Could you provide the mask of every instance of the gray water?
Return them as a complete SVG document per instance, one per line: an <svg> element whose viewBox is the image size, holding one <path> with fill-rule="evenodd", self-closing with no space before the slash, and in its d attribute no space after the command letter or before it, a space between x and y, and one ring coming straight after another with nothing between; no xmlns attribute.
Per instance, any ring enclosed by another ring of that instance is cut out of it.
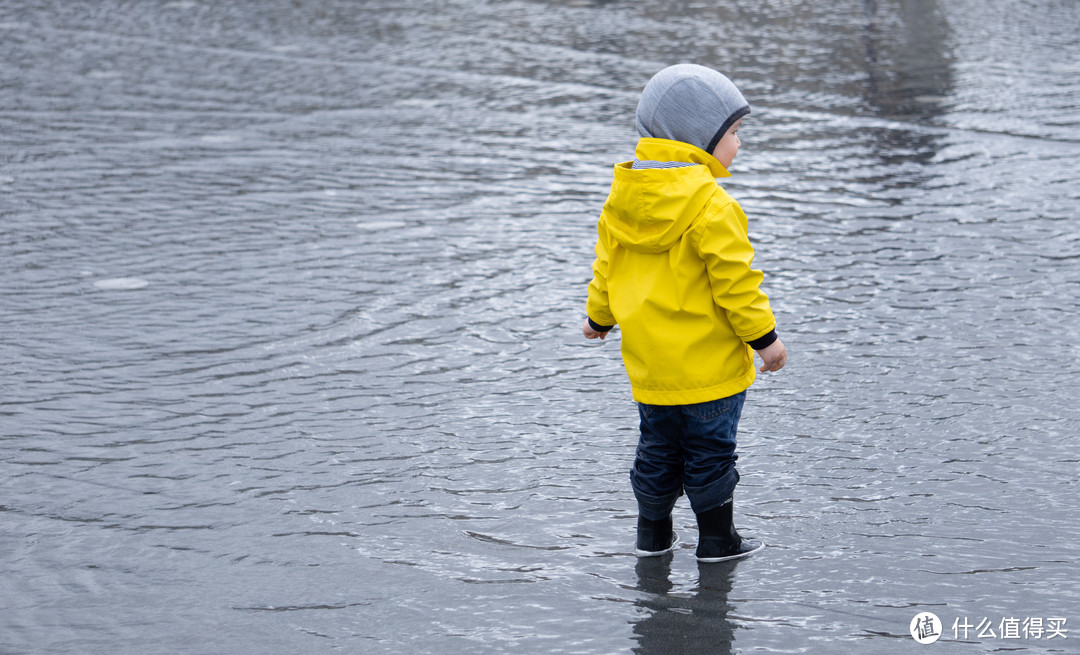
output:
<svg viewBox="0 0 1080 655"><path fill-rule="evenodd" d="M1079 652L1078 520L1080 337L1080 5L1072 0L792 2L471 1L0 2L0 653L730 653ZM596 220L615 163L632 157L636 95L653 72L682 60L724 69L754 105L727 189L743 204L791 362L753 387L741 426L739 529L770 544L762 554L734 565L697 565L694 520L684 500L674 515L685 546L668 559L639 561L632 556L635 510L627 476L636 438L636 415L614 337L601 344L580 337ZM919 611L935 612L945 632L933 647L914 643L908 624ZM1009 625L1057 619L1066 636L1003 638Z"/></svg>

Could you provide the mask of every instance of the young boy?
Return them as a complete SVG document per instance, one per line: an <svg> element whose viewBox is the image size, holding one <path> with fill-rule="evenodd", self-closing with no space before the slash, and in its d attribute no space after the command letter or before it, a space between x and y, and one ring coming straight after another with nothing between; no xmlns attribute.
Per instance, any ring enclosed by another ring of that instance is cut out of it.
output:
<svg viewBox="0 0 1080 655"><path fill-rule="evenodd" d="M584 337L601 340L617 324L621 326L623 359L640 413L640 436L630 480L638 505L637 556L657 556L674 550L678 538L672 529L671 511L684 489L697 519L700 534L696 554L701 563L743 558L765 546L759 540L741 538L733 524L733 491L740 477L735 468L736 430L747 389L755 379L754 350L764 362L759 371L779 371L786 363L786 349L775 333L776 324L767 296L761 291L762 273L751 268L754 251L748 239L747 219L737 202L717 184L716 178L731 176L727 170L741 145L737 132L750 108L736 86L721 73L698 65L681 64L659 71L644 88L636 113L639 140L634 161L615 165L613 186L599 218L594 277L589 286Z"/></svg>

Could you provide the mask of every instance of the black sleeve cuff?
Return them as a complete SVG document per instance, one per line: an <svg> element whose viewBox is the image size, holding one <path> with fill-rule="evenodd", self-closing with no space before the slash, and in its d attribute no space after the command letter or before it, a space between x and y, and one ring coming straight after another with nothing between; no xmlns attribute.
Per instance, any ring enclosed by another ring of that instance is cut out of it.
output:
<svg viewBox="0 0 1080 655"><path fill-rule="evenodd" d="M615 325L607 326L599 325L590 318L587 318L589 324L591 328L598 332L607 332L611 330Z"/></svg>
<svg viewBox="0 0 1080 655"><path fill-rule="evenodd" d="M759 338L749 342L748 343L755 351L763 349L775 342L778 338L776 331L772 330L767 334Z"/></svg>

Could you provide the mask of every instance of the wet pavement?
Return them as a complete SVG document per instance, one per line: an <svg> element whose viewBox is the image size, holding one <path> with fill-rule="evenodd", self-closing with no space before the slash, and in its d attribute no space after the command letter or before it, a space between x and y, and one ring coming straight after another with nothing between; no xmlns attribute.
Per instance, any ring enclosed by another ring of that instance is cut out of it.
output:
<svg viewBox="0 0 1080 655"><path fill-rule="evenodd" d="M1072 641L1048 627L1080 628L1077 559L1080 291L1078 6L1075 2L853 1L813 7L772 0L731 7L692 2L33 2L0 2L0 653L362 652L367 653L910 653L909 621L924 610L943 621L935 652L1069 652ZM596 222L616 162L632 158L636 95L655 70L685 60L725 71L754 106L726 189L743 204L791 363L751 388L740 429L739 529L770 544L763 553L739 564L700 566L693 560L694 519L684 500L674 516L686 546L669 558L639 562L632 556L635 509L627 475L636 439L636 416L614 336L601 345L579 337Z"/></svg>

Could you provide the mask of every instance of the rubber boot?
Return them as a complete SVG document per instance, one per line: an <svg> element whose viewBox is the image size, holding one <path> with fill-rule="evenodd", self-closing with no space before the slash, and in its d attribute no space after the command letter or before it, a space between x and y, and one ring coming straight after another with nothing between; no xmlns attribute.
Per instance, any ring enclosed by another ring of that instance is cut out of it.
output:
<svg viewBox="0 0 1080 655"><path fill-rule="evenodd" d="M665 519L656 522L639 516L637 524L637 535L635 555L640 558L658 556L673 551L678 541L678 536L673 530L673 522L670 515Z"/></svg>
<svg viewBox="0 0 1080 655"><path fill-rule="evenodd" d="M756 539L744 539L737 532L733 523L733 500L729 500L725 504L697 515L697 521L699 529L699 541L696 552L698 561L707 563L741 559L765 547L764 543Z"/></svg>

